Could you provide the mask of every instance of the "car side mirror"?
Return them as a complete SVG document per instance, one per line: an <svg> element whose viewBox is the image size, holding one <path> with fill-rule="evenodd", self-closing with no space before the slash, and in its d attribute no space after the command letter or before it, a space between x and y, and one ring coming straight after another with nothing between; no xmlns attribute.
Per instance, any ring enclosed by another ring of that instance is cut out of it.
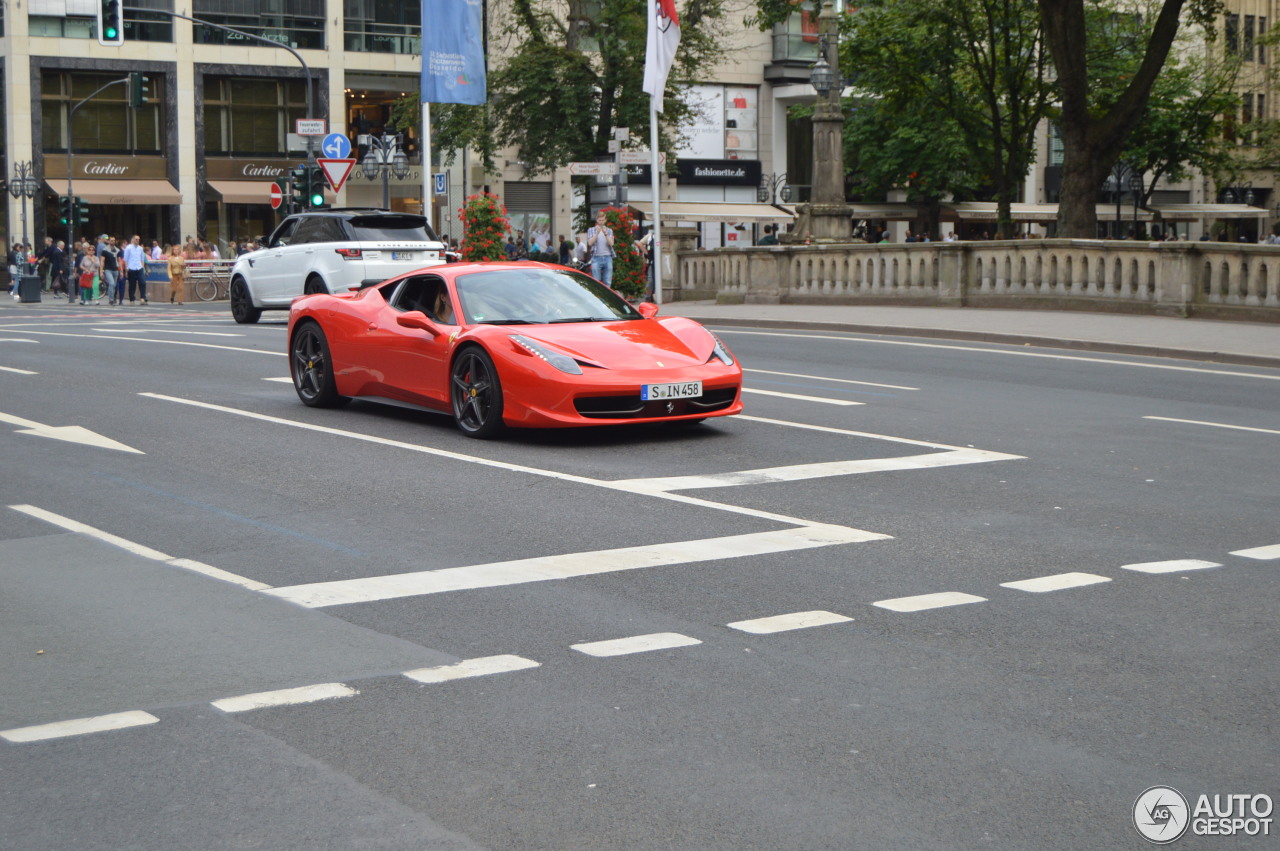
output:
<svg viewBox="0 0 1280 851"><path fill-rule="evenodd" d="M650 319L657 315L659 311L659 307L656 303L650 302L642 302L636 306L638 311L644 319Z"/></svg>
<svg viewBox="0 0 1280 851"><path fill-rule="evenodd" d="M422 311L410 311L397 316L397 323L401 326L429 332L432 336L439 336L442 332Z"/></svg>

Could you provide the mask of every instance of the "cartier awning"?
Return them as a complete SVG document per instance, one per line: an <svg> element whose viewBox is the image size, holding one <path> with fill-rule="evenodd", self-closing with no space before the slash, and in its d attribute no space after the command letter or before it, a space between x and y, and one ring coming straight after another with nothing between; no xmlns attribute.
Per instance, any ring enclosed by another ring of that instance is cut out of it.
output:
<svg viewBox="0 0 1280 851"><path fill-rule="evenodd" d="M221 196L223 203L250 204L270 204L271 187L279 185L270 181L247 181L209 180L207 185Z"/></svg>
<svg viewBox="0 0 1280 851"><path fill-rule="evenodd" d="M663 221L720 222L744 223L749 222L790 222L794 217L794 211L781 207L763 203L731 202L662 201L660 207ZM652 220L652 201L637 201L629 203L631 208L643 214L646 220Z"/></svg>
<svg viewBox="0 0 1280 851"><path fill-rule="evenodd" d="M154 179L131 180L117 179L79 179L73 183L74 194L91 204L146 205L151 204L176 205L183 201L178 190L166 180ZM45 184L55 195L64 196L68 194L68 181L60 179L46 179Z"/></svg>

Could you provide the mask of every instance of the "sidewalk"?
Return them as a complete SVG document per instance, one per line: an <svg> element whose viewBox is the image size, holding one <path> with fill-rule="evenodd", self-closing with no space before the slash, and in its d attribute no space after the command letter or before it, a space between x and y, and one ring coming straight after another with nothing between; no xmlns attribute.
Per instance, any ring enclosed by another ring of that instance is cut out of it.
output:
<svg viewBox="0 0 1280 851"><path fill-rule="evenodd" d="M1086 312L897 306L784 305L719 304L710 301L664 303L659 314L687 316L707 325L797 329L807 331L836 331L1020 345L1029 344L1076 350L1187 359L1242 365L1280 368L1280 325Z"/></svg>

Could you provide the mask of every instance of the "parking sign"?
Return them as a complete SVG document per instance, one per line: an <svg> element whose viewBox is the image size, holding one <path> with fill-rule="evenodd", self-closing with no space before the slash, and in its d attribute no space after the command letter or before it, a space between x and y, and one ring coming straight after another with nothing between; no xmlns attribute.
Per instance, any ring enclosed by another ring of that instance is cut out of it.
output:
<svg viewBox="0 0 1280 851"><path fill-rule="evenodd" d="M434 195L447 195L447 173L433 173Z"/></svg>

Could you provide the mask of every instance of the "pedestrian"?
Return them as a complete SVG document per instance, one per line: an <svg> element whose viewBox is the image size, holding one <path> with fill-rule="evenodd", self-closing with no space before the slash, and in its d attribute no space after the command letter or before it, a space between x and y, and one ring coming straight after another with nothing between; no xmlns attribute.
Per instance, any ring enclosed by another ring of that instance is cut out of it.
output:
<svg viewBox="0 0 1280 851"><path fill-rule="evenodd" d="M577 239L574 250L573 257L575 267L582 269L587 260L587 249L585 233L577 235Z"/></svg>
<svg viewBox="0 0 1280 851"><path fill-rule="evenodd" d="M178 305L184 305L185 281L185 271L186 261L182 253L181 247L175 243L169 247L169 252L167 256L167 265L170 283L170 303L173 304L176 297Z"/></svg>
<svg viewBox="0 0 1280 851"><path fill-rule="evenodd" d="M158 262L164 260L164 250L161 246L158 240L153 239L149 255L149 259Z"/></svg>
<svg viewBox="0 0 1280 851"><path fill-rule="evenodd" d="M100 257L101 268L102 288L98 300L100 301L104 293L109 298L109 305L116 305L122 289L120 281L119 270L120 251L115 237L108 237L103 251Z"/></svg>
<svg viewBox="0 0 1280 851"><path fill-rule="evenodd" d="M508 260L515 260L516 256L516 246L513 238L509 233L506 242L504 245L504 251Z"/></svg>
<svg viewBox="0 0 1280 851"><path fill-rule="evenodd" d="M135 234L128 245L124 248L122 256L126 272L130 305L135 304L135 293L139 296L142 304L147 304L145 271L146 253L142 245L140 236Z"/></svg>
<svg viewBox="0 0 1280 851"><path fill-rule="evenodd" d="M572 261L572 253L575 245L562 234L558 237L559 262L561 266L568 266Z"/></svg>
<svg viewBox="0 0 1280 851"><path fill-rule="evenodd" d="M84 243L84 250L78 263L79 279L79 303L85 306L93 297L93 292L100 265L100 262L95 252L89 247L88 243Z"/></svg>
<svg viewBox="0 0 1280 851"><path fill-rule="evenodd" d="M772 224L764 224L764 235L757 244L763 246L778 245L779 243L776 233L776 225Z"/></svg>
<svg viewBox="0 0 1280 851"><path fill-rule="evenodd" d="M613 269L615 236L613 230L607 226L607 216L602 209L596 216L596 224L587 230L586 241L590 253L592 275L608 287L611 283Z"/></svg>

